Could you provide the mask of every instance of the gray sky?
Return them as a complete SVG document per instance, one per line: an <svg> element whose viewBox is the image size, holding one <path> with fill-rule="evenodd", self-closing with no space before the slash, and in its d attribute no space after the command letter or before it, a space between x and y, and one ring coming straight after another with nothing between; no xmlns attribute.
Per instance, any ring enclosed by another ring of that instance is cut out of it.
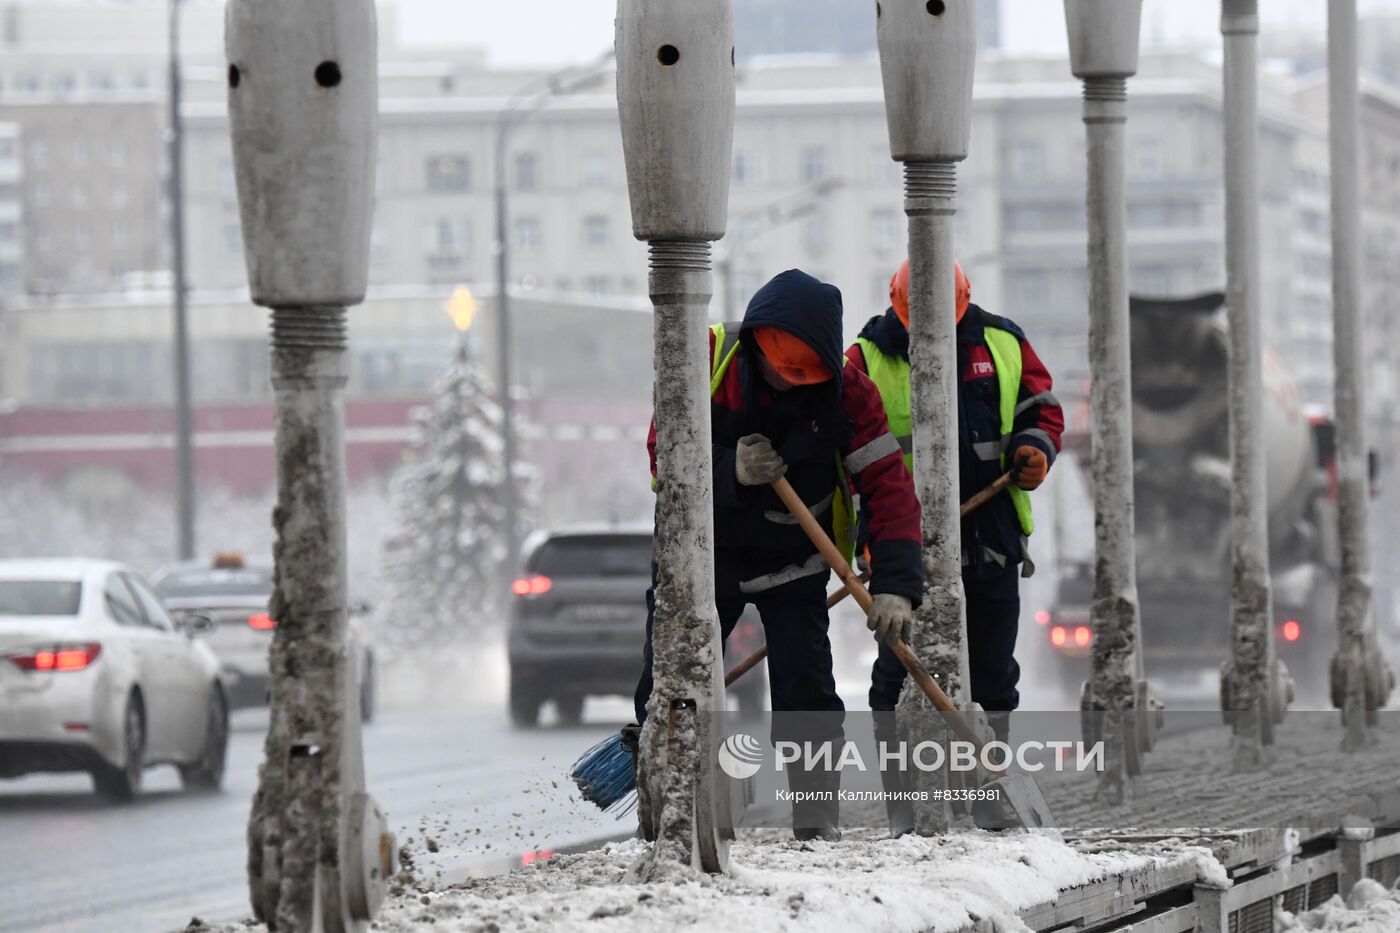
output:
<svg viewBox="0 0 1400 933"><path fill-rule="evenodd" d="M402 40L412 44L480 46L486 48L494 65L570 64L590 60L612 44L612 22L617 0L398 0ZM1143 38L1149 44L1198 42L1218 45L1219 0L1145 0ZM1011 51L1065 52L1062 0L1003 0L1005 42ZM1322 30L1325 23L1325 0L1260 0L1265 28L1314 27ZM1363 12L1381 9L1400 12L1400 0L1358 0Z"/></svg>

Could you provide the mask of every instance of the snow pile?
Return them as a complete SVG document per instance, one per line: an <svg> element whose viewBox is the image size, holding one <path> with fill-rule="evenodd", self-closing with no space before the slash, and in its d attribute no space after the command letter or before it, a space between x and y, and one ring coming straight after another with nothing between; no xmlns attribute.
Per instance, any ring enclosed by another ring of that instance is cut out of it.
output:
<svg viewBox="0 0 1400 933"><path fill-rule="evenodd" d="M1337 895L1318 907L1295 916L1285 911L1279 911L1277 918L1280 933L1395 933L1400 930L1400 889L1387 890L1375 880L1365 879L1356 884L1346 901Z"/></svg>
<svg viewBox="0 0 1400 933"><path fill-rule="evenodd" d="M376 920L376 930L403 931L430 928L438 931L529 930L572 930L645 931L680 928L703 930L913 930L951 933L988 920L1001 932L1027 931L1017 912L1054 900L1062 890L1128 870L1181 862L1195 864L1206 882L1224 873L1205 851L1186 846L1164 857L1125 853L1082 853L1048 836L969 833L941 837L861 840L849 838L839 844L785 842L734 845L729 875L642 885L636 872L651 848L638 840L616 843L595 851L543 861L507 875L475 880L441 891L399 891Z"/></svg>

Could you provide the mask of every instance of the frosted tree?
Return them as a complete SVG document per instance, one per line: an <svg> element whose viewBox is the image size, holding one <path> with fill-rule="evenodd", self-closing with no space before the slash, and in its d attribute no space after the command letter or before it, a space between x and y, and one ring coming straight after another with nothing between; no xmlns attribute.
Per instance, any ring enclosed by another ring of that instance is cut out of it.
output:
<svg viewBox="0 0 1400 933"><path fill-rule="evenodd" d="M500 620L509 580L505 578L505 474L501 410L482 366L471 353L462 319L454 312L460 330L453 358L439 380L433 402L415 413L417 433L416 454L394 477L393 493L398 519L398 529L385 546L393 602L383 634L404 652L464 642L465 636ZM524 491L528 487L532 471L516 463L516 489ZM448 309L461 302L461 289Z"/></svg>

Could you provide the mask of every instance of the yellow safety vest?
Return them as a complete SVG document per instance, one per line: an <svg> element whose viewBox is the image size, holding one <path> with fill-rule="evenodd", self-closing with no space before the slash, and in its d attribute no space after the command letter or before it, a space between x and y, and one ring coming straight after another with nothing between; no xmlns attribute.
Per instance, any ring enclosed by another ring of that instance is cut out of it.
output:
<svg viewBox="0 0 1400 933"><path fill-rule="evenodd" d="M865 360L867 373L879 391L892 432L905 452L906 465L912 470L912 422L909 361L898 356L886 355L870 338L857 338ZM1001 465L1004 472L1022 375L1022 358L1019 340L1013 333L985 325L984 338L996 370L999 390ZM1023 534L1029 536L1035 527L1029 493L1013 484L1008 488Z"/></svg>
<svg viewBox="0 0 1400 933"><path fill-rule="evenodd" d="M849 564L854 558L856 545L855 510L847 475L839 450L836 455L839 483L832 498L833 518L833 534L836 544ZM738 324L712 324L710 329L714 336L714 351L711 363L711 374L710 393L712 398L719 387L731 362L739 348Z"/></svg>

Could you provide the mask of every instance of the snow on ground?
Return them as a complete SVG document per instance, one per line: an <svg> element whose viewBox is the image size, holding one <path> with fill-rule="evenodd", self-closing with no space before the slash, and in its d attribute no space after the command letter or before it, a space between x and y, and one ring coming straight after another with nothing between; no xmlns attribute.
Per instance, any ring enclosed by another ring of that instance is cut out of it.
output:
<svg viewBox="0 0 1400 933"><path fill-rule="evenodd" d="M638 883L635 869L648 852L648 844L632 839L586 853L538 862L504 876L478 879L440 891L400 890L385 906L374 926L381 931L433 930L448 933L509 930L650 931L657 929L846 931L853 929L952 933L984 919L1005 933L1029 930L1017 916L1018 911L1055 899L1064 889L1155 863L1193 864L1204 882L1224 878L1223 868L1203 849L1183 846L1165 855L1080 852L1049 836L970 832L939 838L851 839L834 844L794 841L735 844L729 874L682 882Z"/></svg>
<svg viewBox="0 0 1400 933"><path fill-rule="evenodd" d="M1309 911L1296 915L1283 911L1278 911L1277 924L1280 933L1395 933L1400 930L1400 888L1388 890L1374 880L1366 879L1355 885L1345 902L1338 894L1322 905Z"/></svg>

